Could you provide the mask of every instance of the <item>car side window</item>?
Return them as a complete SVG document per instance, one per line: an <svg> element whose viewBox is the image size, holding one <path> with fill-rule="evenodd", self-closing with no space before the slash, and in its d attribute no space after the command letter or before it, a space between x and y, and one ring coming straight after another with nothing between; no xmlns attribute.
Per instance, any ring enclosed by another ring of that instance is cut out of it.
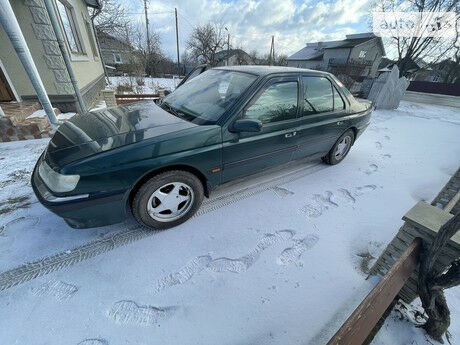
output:
<svg viewBox="0 0 460 345"><path fill-rule="evenodd" d="M333 87L334 93L334 110L337 111L345 109L345 104L341 96L337 90L335 86Z"/></svg>
<svg viewBox="0 0 460 345"><path fill-rule="evenodd" d="M323 77L302 77L303 85L303 91L304 103L302 115L304 116L307 115L333 111L334 106L333 103L333 91L331 82L327 79Z"/></svg>
<svg viewBox="0 0 460 345"><path fill-rule="evenodd" d="M271 123L296 118L297 108L298 82L294 81L289 81L285 82L276 82L267 87L252 105L248 107L244 113L243 118L259 120L263 123Z"/></svg>

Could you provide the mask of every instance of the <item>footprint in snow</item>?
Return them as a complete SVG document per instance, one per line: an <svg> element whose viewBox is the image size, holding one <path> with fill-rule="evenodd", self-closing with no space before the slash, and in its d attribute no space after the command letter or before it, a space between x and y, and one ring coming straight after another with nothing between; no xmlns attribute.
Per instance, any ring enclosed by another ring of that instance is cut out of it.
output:
<svg viewBox="0 0 460 345"><path fill-rule="evenodd" d="M379 141L375 142L375 145L376 149L381 150L383 148L383 144L382 146L381 142L377 142Z"/></svg>
<svg viewBox="0 0 460 345"><path fill-rule="evenodd" d="M143 326L150 326L155 324L162 320L171 316L177 311L178 307L174 306L164 307L157 307L146 305L138 305L136 302L128 300L122 300L113 304L112 308L108 312L108 317L112 318L116 323L123 324L133 324Z"/></svg>
<svg viewBox="0 0 460 345"><path fill-rule="evenodd" d="M343 205L353 205L356 201L356 197L360 196L369 191L375 190L378 187L375 185L364 185L366 186L356 187L351 190L343 188L339 189L334 193L330 191L327 191L323 194L315 194L311 197L311 201L305 205L299 210L306 215L311 218L315 218L320 217L323 213L331 208L336 208Z"/></svg>
<svg viewBox="0 0 460 345"><path fill-rule="evenodd" d="M272 188L276 195L281 196L279 197L284 197L289 196L295 194L294 192L288 189L276 186L275 186Z"/></svg>
<svg viewBox="0 0 460 345"><path fill-rule="evenodd" d="M176 285L182 285L191 279L197 274L203 271L216 272L222 272L241 273L247 271L259 258L262 252L271 246L279 242L291 240L295 234L295 230L286 229L267 234L258 241L255 247L248 254L235 258L222 257L214 259L209 255L200 256L193 259L177 271L170 274L158 280L154 284L154 294Z"/></svg>
<svg viewBox="0 0 460 345"><path fill-rule="evenodd" d="M109 344L107 340L98 338L93 338L95 339L86 339L78 343L77 345L107 345Z"/></svg>
<svg viewBox="0 0 460 345"><path fill-rule="evenodd" d="M320 238L315 234L309 234L304 238L300 240L296 240L294 245L283 250L277 259L278 265L288 265L292 263L299 265L302 254L306 251L314 247Z"/></svg>
<svg viewBox="0 0 460 345"><path fill-rule="evenodd" d="M378 166L375 164L370 164L368 168L368 169L365 170L365 173L368 175L372 174L378 170Z"/></svg>
<svg viewBox="0 0 460 345"><path fill-rule="evenodd" d="M380 156L383 158L386 159L393 157L392 156L391 154L384 154Z"/></svg>
<svg viewBox="0 0 460 345"><path fill-rule="evenodd" d="M30 228L38 224L39 220L39 218L32 216L23 216L14 219L8 222L4 225L0 227L0 236L8 234L6 233L8 232L19 231Z"/></svg>
<svg viewBox="0 0 460 345"><path fill-rule="evenodd" d="M391 137L387 135L385 135L384 138L389 141L390 139L391 141Z"/></svg>
<svg viewBox="0 0 460 345"><path fill-rule="evenodd" d="M54 280L50 280L50 281L42 285L38 288L34 288L30 291L35 295L40 297L46 295L55 297L57 300L62 301L71 298L78 290L77 286L60 281Z"/></svg>

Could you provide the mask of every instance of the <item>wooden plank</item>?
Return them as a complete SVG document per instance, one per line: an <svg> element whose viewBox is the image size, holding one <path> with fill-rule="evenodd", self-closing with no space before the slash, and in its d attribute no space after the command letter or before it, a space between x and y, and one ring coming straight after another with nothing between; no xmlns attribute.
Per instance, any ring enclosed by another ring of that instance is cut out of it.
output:
<svg viewBox="0 0 460 345"><path fill-rule="evenodd" d="M457 193L455 195L444 208L444 211L449 212L450 212L460 199L460 191L457 191Z"/></svg>
<svg viewBox="0 0 460 345"><path fill-rule="evenodd" d="M152 98L159 98L159 94L115 94L115 98L131 98L135 99Z"/></svg>
<svg viewBox="0 0 460 345"><path fill-rule="evenodd" d="M418 262L422 241L420 238L416 238L383 278L379 282L366 297L360 305L359 305L327 344L330 345L361 345L366 339L379 320L388 308L414 270Z"/></svg>

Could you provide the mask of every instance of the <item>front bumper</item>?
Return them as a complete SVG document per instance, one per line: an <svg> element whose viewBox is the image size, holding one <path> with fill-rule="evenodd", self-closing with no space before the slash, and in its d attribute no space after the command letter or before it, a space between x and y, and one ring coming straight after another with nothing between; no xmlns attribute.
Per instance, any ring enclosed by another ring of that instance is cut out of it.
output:
<svg viewBox="0 0 460 345"><path fill-rule="evenodd" d="M87 194L68 196L56 196L49 190L38 174L38 166L41 161L41 157L35 167L32 176L31 182L33 190L39 201L43 205L52 212L64 219L68 225L74 228L89 228L103 226L118 223L126 219L127 215L125 192L107 193L97 192L93 194Z"/></svg>

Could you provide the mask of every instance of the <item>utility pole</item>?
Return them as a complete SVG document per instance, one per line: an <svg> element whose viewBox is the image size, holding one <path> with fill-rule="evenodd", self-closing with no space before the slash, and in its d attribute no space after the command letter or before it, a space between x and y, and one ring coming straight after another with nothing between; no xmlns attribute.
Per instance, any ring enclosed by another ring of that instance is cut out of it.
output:
<svg viewBox="0 0 460 345"><path fill-rule="evenodd" d="M269 65L272 66L274 53L274 36L272 36L270 51L269 56Z"/></svg>
<svg viewBox="0 0 460 345"><path fill-rule="evenodd" d="M227 45L227 66L229 65L230 49L230 35L228 32Z"/></svg>
<svg viewBox="0 0 460 345"><path fill-rule="evenodd" d="M144 10L145 14L146 30L146 34L147 40L146 38L147 44L147 53L150 54L151 50L150 44L149 27L149 23L147 11L147 1L149 0L144 0Z"/></svg>
<svg viewBox="0 0 460 345"><path fill-rule="evenodd" d="M175 16L176 34L176 39L177 57L177 65L178 71L179 77L181 73L180 68L180 63L179 46L178 29L178 23L177 8L175 8Z"/></svg>
<svg viewBox="0 0 460 345"><path fill-rule="evenodd" d="M224 27L224 28L227 32L228 33L227 42L227 51L226 66L230 65L229 64L229 56L230 52L229 45L230 39L230 35L229 31L227 27Z"/></svg>

